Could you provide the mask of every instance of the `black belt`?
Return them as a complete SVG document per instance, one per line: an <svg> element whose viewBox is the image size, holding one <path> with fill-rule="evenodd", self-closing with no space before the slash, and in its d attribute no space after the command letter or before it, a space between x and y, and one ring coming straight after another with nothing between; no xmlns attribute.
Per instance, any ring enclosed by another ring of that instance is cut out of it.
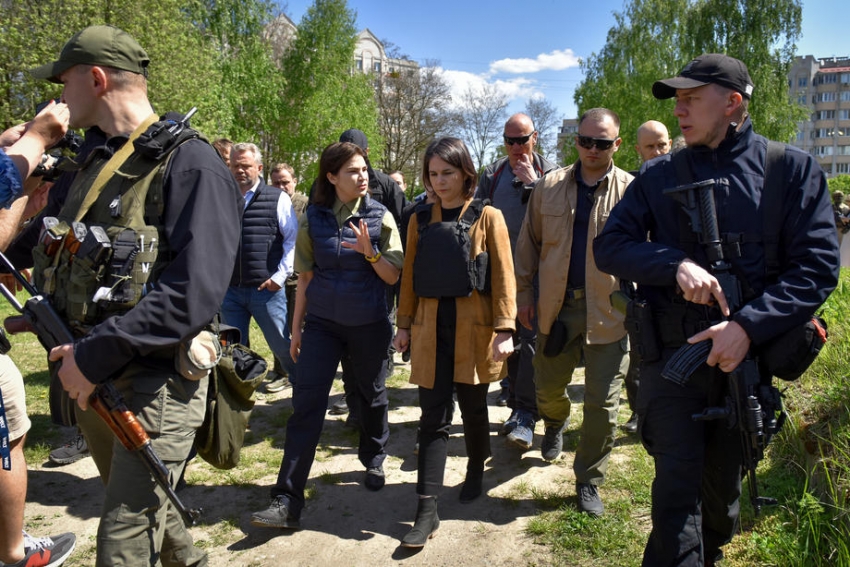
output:
<svg viewBox="0 0 850 567"><path fill-rule="evenodd" d="M567 289L565 295L566 298L576 300L584 299L586 296L585 287L575 288Z"/></svg>

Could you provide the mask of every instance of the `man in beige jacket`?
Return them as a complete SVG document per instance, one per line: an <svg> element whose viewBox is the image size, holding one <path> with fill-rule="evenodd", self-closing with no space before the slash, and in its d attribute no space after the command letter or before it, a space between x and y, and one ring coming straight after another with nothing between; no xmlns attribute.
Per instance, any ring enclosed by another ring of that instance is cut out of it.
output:
<svg viewBox="0 0 850 567"><path fill-rule="evenodd" d="M574 462L579 508L588 514L601 515L604 509L596 487L603 482L614 439L620 391L628 363L628 342L621 314L611 308L609 296L619 286L616 278L598 271L592 253L592 239L601 232L610 211L622 196L633 176L613 165L613 154L619 149L619 116L608 109L596 108L582 114L575 142L580 158L575 164L548 174L538 184L531 197L517 245L516 264L519 321L530 329L535 311L532 280L538 273L540 292L537 313L539 329L537 350L534 358L537 404L546 431L540 448L544 459L550 461L560 456L563 443L562 434L569 420L571 405L565 390L584 350L585 360L585 388L582 431Z"/></svg>

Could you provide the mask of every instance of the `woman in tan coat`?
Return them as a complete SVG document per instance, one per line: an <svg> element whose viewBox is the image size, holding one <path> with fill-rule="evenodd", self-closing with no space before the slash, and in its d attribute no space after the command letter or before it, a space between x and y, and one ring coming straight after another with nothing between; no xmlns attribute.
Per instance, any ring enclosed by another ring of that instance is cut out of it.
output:
<svg viewBox="0 0 850 567"><path fill-rule="evenodd" d="M501 212L472 198L478 178L466 146L457 138L442 138L429 145L424 156L422 178L424 185L436 193L437 203L419 205L410 220L394 346L400 352L411 349L411 382L418 385L421 410L417 490L419 501L415 525L402 541L404 547L423 547L439 526L435 499L443 484L448 438L454 410L453 395L455 388L462 416L468 461L466 477L460 496L461 502L470 502L482 494L484 462L490 455L487 399L488 385L503 375L503 363L513 351L512 334L515 328L515 284L509 235Z"/></svg>

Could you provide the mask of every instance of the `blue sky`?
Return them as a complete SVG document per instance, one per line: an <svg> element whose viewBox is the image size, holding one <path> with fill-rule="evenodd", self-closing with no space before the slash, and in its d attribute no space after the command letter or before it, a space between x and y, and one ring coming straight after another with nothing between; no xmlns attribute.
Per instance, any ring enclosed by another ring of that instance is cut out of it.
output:
<svg viewBox="0 0 850 567"><path fill-rule="evenodd" d="M615 24L613 13L623 9L624 0L594 0L590 2L577 2L573 0L534 0L522 2L502 0L349 0L349 6L356 11L358 29L369 28L378 38L396 44L402 52L422 64L429 60L439 61L456 93L462 92L468 85L487 81L498 85L510 98L510 111L519 111L530 97L544 97L556 107L563 118L576 116L572 93L583 77L577 61L604 47L608 29ZM802 38L798 43L798 53L822 57L850 55L846 17L836 17L838 13L847 14L846 0L803 0ZM284 12L297 24L313 0L279 0Z"/></svg>

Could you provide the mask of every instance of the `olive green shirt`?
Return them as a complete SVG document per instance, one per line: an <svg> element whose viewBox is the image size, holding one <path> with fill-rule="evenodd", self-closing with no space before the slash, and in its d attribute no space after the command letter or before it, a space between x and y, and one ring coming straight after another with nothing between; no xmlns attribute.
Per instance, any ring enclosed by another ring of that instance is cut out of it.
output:
<svg viewBox="0 0 850 567"><path fill-rule="evenodd" d="M387 210L382 219L381 233L379 241L382 257L399 270L403 265L403 250L399 231L391 213ZM300 219L295 249L294 269L299 273L313 271L315 265L312 239L310 238L309 229L308 214L303 214ZM349 203L343 203L337 198L334 203L333 210L339 226L343 227L359 209L361 202L361 197Z"/></svg>

